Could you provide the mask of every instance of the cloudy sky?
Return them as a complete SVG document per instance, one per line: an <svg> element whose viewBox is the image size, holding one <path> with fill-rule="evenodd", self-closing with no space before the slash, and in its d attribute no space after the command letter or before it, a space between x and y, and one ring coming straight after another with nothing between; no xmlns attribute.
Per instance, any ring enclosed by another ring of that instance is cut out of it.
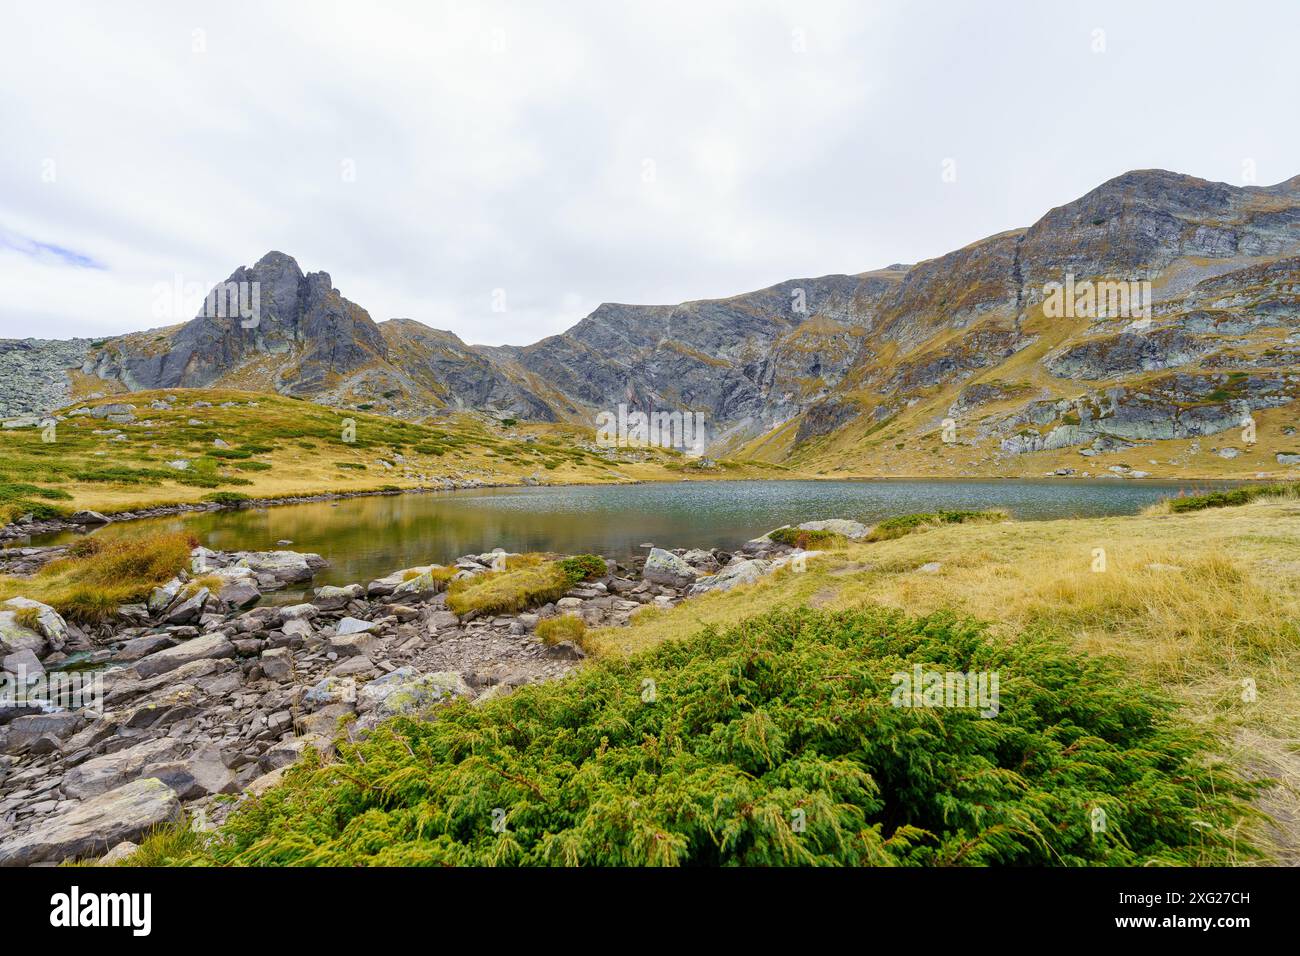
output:
<svg viewBox="0 0 1300 956"><path fill-rule="evenodd" d="M868 269L931 257L1035 218L1129 168L1162 167L1231 183L1271 184L1299 173L1300 3L1149 2L829 3L700 0L395 3L26 3L0 1L0 337L94 337L183 321L198 307L161 289L208 286L274 248L295 256L306 271L329 271L337 288L380 320L402 316L454 331L470 342L522 344L565 329L603 301L669 302L734 294L789 278Z"/></svg>

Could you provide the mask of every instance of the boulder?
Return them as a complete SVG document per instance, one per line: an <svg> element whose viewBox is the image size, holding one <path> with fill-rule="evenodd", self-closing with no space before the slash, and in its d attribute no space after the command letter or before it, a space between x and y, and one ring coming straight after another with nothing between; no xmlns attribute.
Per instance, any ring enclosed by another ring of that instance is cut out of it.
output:
<svg viewBox="0 0 1300 956"><path fill-rule="evenodd" d="M0 656L27 650L39 657L49 650L49 642L44 635L18 622L14 610L0 610Z"/></svg>
<svg viewBox="0 0 1300 956"><path fill-rule="evenodd" d="M125 749L95 757L68 770L63 779L62 788L64 794L75 799L84 799L108 792L138 778L152 765L170 762L178 757L182 744L173 738L165 737L140 743Z"/></svg>
<svg viewBox="0 0 1300 956"><path fill-rule="evenodd" d="M459 697L473 698L474 693L458 672L434 672L422 674L410 666L400 668L385 676L369 682L358 692L358 709L369 712L376 720L398 715L416 716L432 707Z"/></svg>
<svg viewBox="0 0 1300 956"><path fill-rule="evenodd" d="M263 675L270 680L281 682L288 680L294 675L294 663L291 653L288 648L281 647L267 650L262 653L260 661Z"/></svg>
<svg viewBox="0 0 1300 956"><path fill-rule="evenodd" d="M284 584L299 583L309 581L318 569L326 566L326 563L319 555L282 550L264 552L242 552L235 565L239 567L246 567L260 576L264 575Z"/></svg>
<svg viewBox="0 0 1300 956"><path fill-rule="evenodd" d="M653 548L648 555L642 574L643 580L656 584L672 587L683 587L695 581L696 577L695 569L682 558L664 549Z"/></svg>
<svg viewBox="0 0 1300 956"><path fill-rule="evenodd" d="M312 603L316 609L325 611L340 610L352 601L362 599L365 595L367 590L357 583L345 587L325 586L315 589Z"/></svg>
<svg viewBox="0 0 1300 956"><path fill-rule="evenodd" d="M68 519L70 523L82 526L104 525L110 523L111 519L98 512L89 510L82 510L76 512Z"/></svg>
<svg viewBox="0 0 1300 956"><path fill-rule="evenodd" d="M37 713L18 717L7 723L2 750L8 753L16 753L30 746L42 737L51 738L60 744L72 736L86 724L85 718L76 713L66 712L46 713Z"/></svg>
<svg viewBox="0 0 1300 956"><path fill-rule="evenodd" d="M344 617L339 622L336 628L336 636L343 636L364 633L372 633L378 629L378 625L372 622L366 621L351 617Z"/></svg>
<svg viewBox="0 0 1300 956"><path fill-rule="evenodd" d="M740 585L754 583L772 570L772 562L760 559L751 559L738 562L723 569L717 574L701 579L689 588L687 596L692 597L713 591L726 591Z"/></svg>
<svg viewBox="0 0 1300 956"><path fill-rule="evenodd" d="M23 597L14 597L4 602L3 607L14 611L25 610L33 610L37 612L35 630L48 640L50 648L54 651L61 651L65 645L68 638L68 627L61 615L51 607L40 602Z"/></svg>
<svg viewBox="0 0 1300 956"><path fill-rule="evenodd" d="M192 662L207 659L219 659L235 657L235 647L224 634L217 632L186 641L174 647L154 653L142 658L135 663L134 669L140 677L146 678L165 673Z"/></svg>
<svg viewBox="0 0 1300 956"><path fill-rule="evenodd" d="M176 793L159 779L138 780L85 801L42 822L25 834L0 844L0 866L21 866L98 855L124 841L135 841L157 826L178 820L181 814L181 805Z"/></svg>
<svg viewBox="0 0 1300 956"><path fill-rule="evenodd" d="M185 759L150 766L148 772L151 777L163 780L183 801L219 794L237 793L236 774L227 767L221 751L214 747L206 747Z"/></svg>
<svg viewBox="0 0 1300 956"><path fill-rule="evenodd" d="M185 597L183 591L176 601L162 616L162 621L167 624L180 625L194 622L201 616L210 594L209 588L199 587L192 595Z"/></svg>

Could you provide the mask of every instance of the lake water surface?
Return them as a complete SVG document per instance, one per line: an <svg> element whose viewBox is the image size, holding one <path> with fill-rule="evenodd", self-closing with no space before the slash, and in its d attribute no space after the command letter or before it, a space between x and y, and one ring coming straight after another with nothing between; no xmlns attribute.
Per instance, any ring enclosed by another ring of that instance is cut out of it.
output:
<svg viewBox="0 0 1300 956"><path fill-rule="evenodd" d="M734 547L780 525L836 517L872 522L897 514L944 509L1006 508L1017 519L1040 519L1131 514L1163 497L1223 486L1215 482L1040 480L702 481L611 486L506 488L372 497L151 519L108 526L95 533L110 536L167 528L189 529L209 547L224 550L267 550L286 538L294 550L318 552L331 563L315 584L364 582L404 567L446 561L499 547L512 551L547 551L631 557L649 542L662 547Z"/></svg>

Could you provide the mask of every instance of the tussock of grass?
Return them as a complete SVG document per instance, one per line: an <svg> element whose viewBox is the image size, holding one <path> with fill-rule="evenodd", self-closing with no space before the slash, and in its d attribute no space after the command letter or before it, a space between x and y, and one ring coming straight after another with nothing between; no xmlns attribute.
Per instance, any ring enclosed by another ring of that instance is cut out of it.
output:
<svg viewBox="0 0 1300 956"><path fill-rule="evenodd" d="M803 530L793 527L785 527L770 532L768 538L774 542L792 547L809 550L814 549L827 550L844 547L848 540L842 535L826 530Z"/></svg>
<svg viewBox="0 0 1300 956"><path fill-rule="evenodd" d="M545 556L533 553L509 557L505 571L489 572L452 582L448 588L447 607L459 616L511 613L542 605L557 600L576 584L607 574L605 559L594 555L581 555L559 560L548 560Z"/></svg>
<svg viewBox="0 0 1300 956"><path fill-rule="evenodd" d="M536 629L536 635L544 644L551 645L564 641L570 641L581 647L587 631L585 621L581 617L571 614L567 614L544 619L538 623Z"/></svg>
<svg viewBox="0 0 1300 956"><path fill-rule="evenodd" d="M452 582L448 588L447 607L459 616L510 613L542 605L560 598L574 585L571 579L562 569L556 561L522 566L500 572L490 572Z"/></svg>
<svg viewBox="0 0 1300 956"><path fill-rule="evenodd" d="M1008 512L998 509L975 511L948 510L931 513L916 513L897 516L880 522L868 533L865 540L871 542L891 540L919 531L951 524L984 523L994 523L1008 520Z"/></svg>
<svg viewBox="0 0 1300 956"><path fill-rule="evenodd" d="M878 608L849 612L785 611L754 618L722 631L710 629L630 659L602 660L559 682L531 686L484 705L452 704L433 723L396 718L360 744L344 744L337 762L323 765L312 750L279 786L239 807L207 846L149 847L152 862L217 865L1115 865L1223 863L1249 858L1253 850L1239 837L1252 789L1210 759L1207 737L1173 718L1169 701L1104 664L1049 641L994 642L978 625L947 613L917 618ZM915 666L941 671L1000 673L999 714L986 720L974 708L893 706L894 675ZM1091 822L1098 807L1106 813L1106 830L1095 833ZM504 831L493 827L497 807L505 808Z"/></svg>
<svg viewBox="0 0 1300 956"><path fill-rule="evenodd" d="M68 619L85 623L98 622L114 615L119 605L144 600L153 588L168 581L189 564L191 548L197 543L187 534L173 532L130 538L115 538L109 543L92 536L79 540L70 550L70 556L50 563L30 578L0 577L0 599L23 596L52 606Z"/></svg>

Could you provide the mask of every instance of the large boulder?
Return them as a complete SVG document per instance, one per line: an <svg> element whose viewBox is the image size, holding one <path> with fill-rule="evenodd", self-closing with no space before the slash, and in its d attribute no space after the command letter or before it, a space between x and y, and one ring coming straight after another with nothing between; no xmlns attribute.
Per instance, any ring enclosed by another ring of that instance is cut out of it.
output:
<svg viewBox="0 0 1300 956"><path fill-rule="evenodd" d="M261 596L256 576L249 568L230 567L216 570L212 576L221 582L214 595L218 602L227 610L238 610L257 603Z"/></svg>
<svg viewBox="0 0 1300 956"><path fill-rule="evenodd" d="M23 597L14 597L4 602L2 607L15 612L24 611L35 612L36 617L34 629L48 640L50 648L54 651L61 651L68 638L68 627L61 615L51 607L40 602Z"/></svg>
<svg viewBox="0 0 1300 956"><path fill-rule="evenodd" d="M726 591L741 585L754 583L772 570L772 562L760 559L751 559L730 565L714 575L703 578L689 588L687 596L692 597L714 591Z"/></svg>
<svg viewBox="0 0 1300 956"><path fill-rule="evenodd" d="M68 770L63 779L62 787L64 794L72 798L85 799L107 792L142 776L146 770L154 765L168 763L178 757L183 745L173 738L163 737L93 758Z"/></svg>
<svg viewBox="0 0 1300 956"><path fill-rule="evenodd" d="M174 791L159 779L150 778L135 781L85 801L44 821L25 834L0 844L0 866L22 866L99 855L123 841L135 841L157 826L178 820L181 814L180 801Z"/></svg>
<svg viewBox="0 0 1300 956"><path fill-rule="evenodd" d="M14 610L0 610L0 656L16 653L20 651L27 650L39 657L48 652L49 646L48 639L42 634L24 624L19 623Z"/></svg>
<svg viewBox="0 0 1300 956"><path fill-rule="evenodd" d="M459 697L473 698L474 693L458 672L434 672L422 674L408 666L369 682L358 692L358 709L367 713L373 722L397 715L417 716L435 706Z"/></svg>
<svg viewBox="0 0 1300 956"><path fill-rule="evenodd" d="M207 747L184 759L151 766L148 771L150 777L162 780L183 800L190 800L217 794L232 794L238 791L235 773L227 767L223 754L216 747Z"/></svg>
<svg viewBox="0 0 1300 956"><path fill-rule="evenodd" d="M643 580L652 583L672 587L683 587L696 581L696 570L682 558L664 549L652 548L647 558L642 574Z"/></svg>
<svg viewBox="0 0 1300 956"><path fill-rule="evenodd" d="M234 566L248 568L260 577L265 576L284 584L299 583L309 581L319 569L328 565L318 554L279 550L264 552L242 552Z"/></svg>
<svg viewBox="0 0 1300 956"><path fill-rule="evenodd" d="M236 653L235 647L224 634L217 632L191 639L173 647L143 657L134 664L134 669L140 677L146 678L165 673L192 662L207 659L221 659L234 657Z"/></svg>

